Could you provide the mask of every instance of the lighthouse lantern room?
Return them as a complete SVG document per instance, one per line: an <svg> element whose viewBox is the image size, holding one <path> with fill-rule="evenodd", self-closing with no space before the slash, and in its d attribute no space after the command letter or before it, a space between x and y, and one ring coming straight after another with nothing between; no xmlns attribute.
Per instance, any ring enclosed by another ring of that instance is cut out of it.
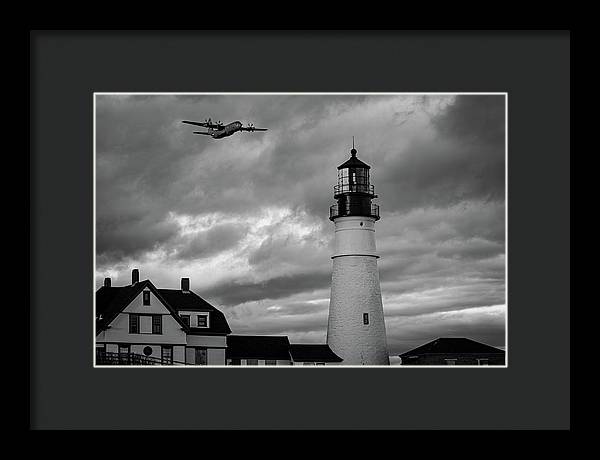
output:
<svg viewBox="0 0 600 460"><path fill-rule="evenodd" d="M379 206L370 201L378 196L374 192L374 186L370 184L370 166L359 160L356 156L357 150L353 147L351 151L351 158L338 167L338 181L334 188L334 197L338 202L330 207L330 220L334 221L337 217L354 215L369 216L379 220Z"/></svg>

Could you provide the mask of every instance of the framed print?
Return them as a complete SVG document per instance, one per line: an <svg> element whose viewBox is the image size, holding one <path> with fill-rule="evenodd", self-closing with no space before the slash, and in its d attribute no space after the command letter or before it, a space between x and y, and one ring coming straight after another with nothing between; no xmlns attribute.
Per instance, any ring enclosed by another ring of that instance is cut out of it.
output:
<svg viewBox="0 0 600 460"><path fill-rule="evenodd" d="M30 31L31 154L30 395L31 429L570 429L570 35L568 31L429 31ZM136 394L127 400L117 387ZM205 55L197 50L232 50Z"/></svg>

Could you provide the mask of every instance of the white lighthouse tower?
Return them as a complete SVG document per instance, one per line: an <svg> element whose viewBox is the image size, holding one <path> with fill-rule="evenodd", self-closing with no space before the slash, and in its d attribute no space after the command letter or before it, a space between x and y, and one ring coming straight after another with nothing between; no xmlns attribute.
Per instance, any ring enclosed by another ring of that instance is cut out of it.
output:
<svg viewBox="0 0 600 460"><path fill-rule="evenodd" d="M327 343L332 350L343 359L343 365L389 365L389 360L377 262L375 239L375 223L379 218L379 207L371 201L378 196L374 194L374 186L370 184L369 173L370 167L355 156L357 152L353 145L350 159L338 167L338 182L334 189L334 197L338 202L330 207L330 219L335 223L334 255L327 335Z"/></svg>

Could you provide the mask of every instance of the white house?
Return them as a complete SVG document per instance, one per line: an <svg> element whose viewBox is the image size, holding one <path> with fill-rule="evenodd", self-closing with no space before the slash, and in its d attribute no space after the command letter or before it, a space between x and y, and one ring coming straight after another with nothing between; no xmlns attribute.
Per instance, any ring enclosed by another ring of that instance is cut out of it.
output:
<svg viewBox="0 0 600 460"><path fill-rule="evenodd" d="M132 284L126 286L112 287L110 278L106 278L104 284L96 293L96 364L128 364L225 365L226 336L232 332L226 319L221 312L189 289L189 278L181 278L181 289L157 289L150 280L139 281L139 271L135 268L132 272Z"/></svg>

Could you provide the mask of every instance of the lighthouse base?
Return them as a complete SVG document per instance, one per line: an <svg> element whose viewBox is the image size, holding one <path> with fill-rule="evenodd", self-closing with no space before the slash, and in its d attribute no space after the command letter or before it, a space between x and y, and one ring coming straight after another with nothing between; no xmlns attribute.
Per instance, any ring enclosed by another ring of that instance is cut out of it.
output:
<svg viewBox="0 0 600 460"><path fill-rule="evenodd" d="M341 365L389 365L385 326L376 256L366 255L342 255L333 258L333 267L327 338L327 342L330 348L345 361Z"/></svg>

